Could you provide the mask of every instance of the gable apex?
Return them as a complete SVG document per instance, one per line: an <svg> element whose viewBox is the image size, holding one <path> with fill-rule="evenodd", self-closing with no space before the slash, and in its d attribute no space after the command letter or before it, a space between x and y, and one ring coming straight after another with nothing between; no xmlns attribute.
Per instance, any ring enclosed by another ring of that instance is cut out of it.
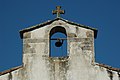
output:
<svg viewBox="0 0 120 80"><path fill-rule="evenodd" d="M31 31L45 26L50 24L54 22L55 21L61 20L69 24L78 26L84 28L89 29L94 31L94 38L97 38L97 34L98 30L94 28L80 24L69 21L62 18L58 18L60 17L53 19L54 20L49 20L43 23L39 24L36 25L28 28L26 28L22 30L20 30L20 37L23 38L23 33Z"/></svg>

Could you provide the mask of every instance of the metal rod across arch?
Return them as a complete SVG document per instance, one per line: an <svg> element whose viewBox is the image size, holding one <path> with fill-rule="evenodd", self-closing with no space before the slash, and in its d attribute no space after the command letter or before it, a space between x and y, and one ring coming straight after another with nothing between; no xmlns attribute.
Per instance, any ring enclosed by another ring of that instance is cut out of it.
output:
<svg viewBox="0 0 120 80"><path fill-rule="evenodd" d="M51 38L53 39L49 39L52 40L67 40L67 38Z"/></svg>

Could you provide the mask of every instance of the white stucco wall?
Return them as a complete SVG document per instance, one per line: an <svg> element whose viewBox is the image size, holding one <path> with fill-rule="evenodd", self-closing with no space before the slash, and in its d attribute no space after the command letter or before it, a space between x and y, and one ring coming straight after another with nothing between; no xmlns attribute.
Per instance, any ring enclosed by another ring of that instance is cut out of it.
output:
<svg viewBox="0 0 120 80"><path fill-rule="evenodd" d="M94 33L92 30L84 28L74 25L69 24L61 20L57 20L50 24L40 28L34 30L29 32L24 33L23 38L23 67L19 69L14 71L0 76L0 80L115 80L120 80L120 77L119 72L106 68L96 65L96 63L94 61ZM65 28L67 33L68 43L67 49L68 55L70 57L64 58L53 58L49 57L49 34L51 29L57 26L61 26ZM12 76L12 78L10 79L10 76Z"/></svg>

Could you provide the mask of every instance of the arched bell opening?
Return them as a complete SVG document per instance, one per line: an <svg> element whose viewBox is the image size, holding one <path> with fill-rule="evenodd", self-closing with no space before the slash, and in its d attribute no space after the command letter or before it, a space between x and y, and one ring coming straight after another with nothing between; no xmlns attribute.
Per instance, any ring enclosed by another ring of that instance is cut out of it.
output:
<svg viewBox="0 0 120 80"><path fill-rule="evenodd" d="M50 32L50 55L48 56L53 57L67 57L67 36L65 28L61 27L62 26L58 26L53 28L52 28Z"/></svg>

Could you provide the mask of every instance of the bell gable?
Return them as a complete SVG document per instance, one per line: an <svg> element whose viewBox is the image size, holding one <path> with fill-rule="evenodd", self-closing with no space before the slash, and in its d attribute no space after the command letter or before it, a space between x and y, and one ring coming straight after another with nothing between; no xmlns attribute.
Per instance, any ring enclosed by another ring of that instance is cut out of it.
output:
<svg viewBox="0 0 120 80"><path fill-rule="evenodd" d="M29 32L35 30L39 28L45 27L45 26L53 24L53 23L58 21L59 22L60 20L65 23L69 24L73 26L77 26L83 28L91 30L94 32L94 38L97 38L97 34L98 30L94 28L87 26L79 24L66 20L62 18L56 18L53 20L48 20L48 21L34 26L21 30L20 31L20 37L23 38L23 34L27 32ZM58 25L63 25L61 23L58 23ZM28 33L27 35L29 36Z"/></svg>

